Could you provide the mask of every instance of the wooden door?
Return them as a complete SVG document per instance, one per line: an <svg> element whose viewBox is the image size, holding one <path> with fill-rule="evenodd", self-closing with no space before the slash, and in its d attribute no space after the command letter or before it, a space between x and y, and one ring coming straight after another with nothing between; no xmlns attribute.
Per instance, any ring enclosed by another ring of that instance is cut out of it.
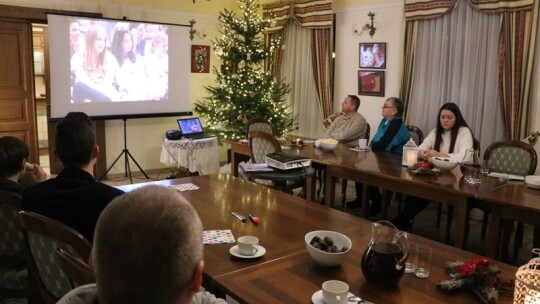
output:
<svg viewBox="0 0 540 304"><path fill-rule="evenodd" d="M33 84L32 64L31 27L31 23L19 22L5 22L0 20L0 48L2 51L0 58L0 136L4 136L8 135L17 137L26 142L30 149L30 162L39 163L35 118L35 104Z"/></svg>

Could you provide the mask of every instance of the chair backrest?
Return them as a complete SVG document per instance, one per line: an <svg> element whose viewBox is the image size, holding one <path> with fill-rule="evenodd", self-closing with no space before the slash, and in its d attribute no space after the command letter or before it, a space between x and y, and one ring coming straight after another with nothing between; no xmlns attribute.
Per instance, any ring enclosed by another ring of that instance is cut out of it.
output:
<svg viewBox="0 0 540 304"><path fill-rule="evenodd" d="M413 125L407 125L407 128L410 134L410 136L416 144L417 146L421 144L422 143L424 138L423 133L420 128L417 127Z"/></svg>
<svg viewBox="0 0 540 304"><path fill-rule="evenodd" d="M326 130L336 118L342 115L342 112L337 112L332 114L322 121L324 130Z"/></svg>
<svg viewBox="0 0 540 304"><path fill-rule="evenodd" d="M89 257L91 248L91 244L83 235L71 228L61 223L41 215L30 212L20 211L19 214L20 225L26 240L30 253L27 258L27 262L31 279L35 282L40 296L43 302L48 303L54 303L65 294L75 287L64 273L60 267L56 252L56 248L67 248L77 256L87 262Z"/></svg>
<svg viewBox="0 0 540 304"><path fill-rule="evenodd" d="M248 135L251 153L251 157L253 162L257 163L261 163L266 161L265 156L270 153L277 152L281 152L281 145L274 136L268 133L260 131L250 131Z"/></svg>
<svg viewBox="0 0 540 304"><path fill-rule="evenodd" d="M489 160L489 165L490 171L519 175L531 175L535 172L537 164L537 155L535 149L529 144L518 141L500 141L491 144L484 154L484 159Z"/></svg>
<svg viewBox="0 0 540 304"><path fill-rule="evenodd" d="M71 254L68 250L61 248L57 248L56 252L60 266L62 270L66 275L69 279L73 285L79 286L96 282L95 277L92 270L87 263Z"/></svg>
<svg viewBox="0 0 540 304"><path fill-rule="evenodd" d="M275 135L275 128L273 124L264 119L260 118L256 118L250 120L246 123L245 128L246 137L249 137L249 132L252 131L260 131L265 132L272 135Z"/></svg>
<svg viewBox="0 0 540 304"><path fill-rule="evenodd" d="M366 135L365 139L366 138L368 143L369 143L370 137L370 132L371 130L370 125L371 124L367 123L366 130Z"/></svg>
<svg viewBox="0 0 540 304"><path fill-rule="evenodd" d="M26 266L27 245L20 228L18 216L21 204L21 196L10 191L0 190L0 298L5 297L16 298L25 297L29 297L29 291L28 276Z"/></svg>
<svg viewBox="0 0 540 304"><path fill-rule="evenodd" d="M26 242L20 228L18 213L20 211L21 201L21 196L10 191L0 190L0 268L18 266L25 264L25 258Z"/></svg>

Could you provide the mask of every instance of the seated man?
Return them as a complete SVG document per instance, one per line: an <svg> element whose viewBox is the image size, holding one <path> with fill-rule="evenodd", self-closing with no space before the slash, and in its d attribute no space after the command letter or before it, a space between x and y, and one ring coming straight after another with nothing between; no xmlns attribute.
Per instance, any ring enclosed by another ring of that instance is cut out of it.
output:
<svg viewBox="0 0 540 304"><path fill-rule="evenodd" d="M378 127L377 132L370 144L371 149L375 151L379 151L403 153L403 146L407 143L410 138L410 134L403 121L402 115L404 110L404 105L397 97L391 97L387 99L382 107L382 119ZM368 210L368 216L373 216L381 212L381 195L378 188L369 186L368 189L368 199L371 200L371 205ZM345 205L350 208L361 207L362 184L355 183L357 198Z"/></svg>
<svg viewBox="0 0 540 304"><path fill-rule="evenodd" d="M367 122L363 115L357 112L360 105L360 99L355 95L348 95L341 104L343 115L336 118L324 133L324 138L332 138L338 140L339 142L353 145L357 145L359 139L366 138L367 126Z"/></svg>
<svg viewBox="0 0 540 304"><path fill-rule="evenodd" d="M25 185L19 181L27 172L26 161L29 156L29 148L24 142L17 138L10 136L0 137L0 189L16 193L17 194L22 195ZM37 164L29 164L28 168L29 172L26 174L29 178L25 180L32 184L33 184L47 180L47 175L43 169Z"/></svg>
<svg viewBox="0 0 540 304"><path fill-rule="evenodd" d="M91 120L86 114L79 112L72 112L56 125L55 155L61 160L64 168L57 177L27 188L23 193L22 210L34 212L66 224L79 232L92 242L95 225L101 212L110 201L124 192L117 189L96 181L93 176L93 168L99 154L99 148L96 142Z"/></svg>
<svg viewBox="0 0 540 304"><path fill-rule="evenodd" d="M162 186L147 186L118 197L105 208L97 223L92 259L96 283L78 287L64 296L58 303L62 304L93 303L108 304L127 303L133 304L144 303L179 304L194 303L222 304L226 302L206 292L199 292L201 284L204 265L203 257L202 224L196 210L176 191Z"/></svg>

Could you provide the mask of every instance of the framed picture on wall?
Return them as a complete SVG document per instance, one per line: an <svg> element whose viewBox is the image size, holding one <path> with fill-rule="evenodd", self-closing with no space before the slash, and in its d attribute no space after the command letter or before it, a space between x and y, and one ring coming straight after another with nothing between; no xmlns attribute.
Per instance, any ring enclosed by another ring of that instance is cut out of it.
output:
<svg viewBox="0 0 540 304"><path fill-rule="evenodd" d="M210 59L210 46L198 45L192 45L191 50L191 73L209 73Z"/></svg>
<svg viewBox="0 0 540 304"><path fill-rule="evenodd" d="M358 72L358 94L361 95L377 96L384 97L385 90L384 71L360 70Z"/></svg>
<svg viewBox="0 0 540 304"><path fill-rule="evenodd" d="M386 43L359 43L359 67L361 68L386 69Z"/></svg>

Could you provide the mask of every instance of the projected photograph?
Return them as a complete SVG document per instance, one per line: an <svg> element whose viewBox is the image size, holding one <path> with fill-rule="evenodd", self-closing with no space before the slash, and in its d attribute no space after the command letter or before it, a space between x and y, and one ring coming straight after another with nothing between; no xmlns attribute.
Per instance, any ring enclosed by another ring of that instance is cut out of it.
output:
<svg viewBox="0 0 540 304"><path fill-rule="evenodd" d="M167 100L169 92L169 26L160 24L100 19L71 18L69 22L69 45L71 81L71 103L87 103L159 100Z"/></svg>
<svg viewBox="0 0 540 304"><path fill-rule="evenodd" d="M365 68L386 69L386 43L359 43L359 68Z"/></svg>

